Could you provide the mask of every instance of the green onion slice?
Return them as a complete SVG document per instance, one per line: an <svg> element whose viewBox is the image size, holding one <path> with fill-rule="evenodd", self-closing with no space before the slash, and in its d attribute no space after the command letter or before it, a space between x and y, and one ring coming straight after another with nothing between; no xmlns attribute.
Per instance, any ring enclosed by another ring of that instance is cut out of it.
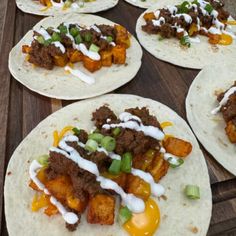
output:
<svg viewBox="0 0 236 236"><path fill-rule="evenodd" d="M101 142L104 137L105 136L99 133L92 133L90 134L89 134L88 138L94 140L98 143L102 143Z"/></svg>
<svg viewBox="0 0 236 236"><path fill-rule="evenodd" d="M182 165L183 163L184 165L184 160L180 158L169 157L167 160L172 168L176 168Z"/></svg>
<svg viewBox="0 0 236 236"><path fill-rule="evenodd" d="M52 37L52 41L61 41L61 38L59 33L55 32L53 32Z"/></svg>
<svg viewBox="0 0 236 236"><path fill-rule="evenodd" d="M194 200L199 199L200 199L200 190L199 186L195 185L186 185L185 189L185 193L187 197Z"/></svg>
<svg viewBox="0 0 236 236"><path fill-rule="evenodd" d="M187 1L184 1L182 4L177 6L178 8L178 13L188 13L189 9L188 6L191 4Z"/></svg>
<svg viewBox="0 0 236 236"><path fill-rule="evenodd" d="M94 140L90 139L88 139L85 145L85 149L91 152L95 152L96 151L98 147L98 143Z"/></svg>
<svg viewBox="0 0 236 236"><path fill-rule="evenodd" d="M126 173L130 173L131 172L132 162L132 154L129 152L128 152L124 154L123 155L121 162L121 171Z"/></svg>
<svg viewBox="0 0 236 236"><path fill-rule="evenodd" d="M118 220L121 225L122 225L132 218L132 213L128 208L126 205L125 207L121 207L119 211L119 213Z"/></svg>
<svg viewBox="0 0 236 236"><path fill-rule="evenodd" d="M95 44L91 44L89 50L90 51L95 52L99 52L100 48L101 47L96 46Z"/></svg>
<svg viewBox="0 0 236 236"><path fill-rule="evenodd" d="M45 40L43 36L37 36L36 40L41 44L44 44L45 42Z"/></svg>
<svg viewBox="0 0 236 236"><path fill-rule="evenodd" d="M80 134L80 130L78 128L74 127L72 130L73 131L75 135L79 135Z"/></svg>
<svg viewBox="0 0 236 236"><path fill-rule="evenodd" d="M215 9L211 6L213 5L207 4L204 9L210 14L211 14L211 12Z"/></svg>
<svg viewBox="0 0 236 236"><path fill-rule="evenodd" d="M116 142L114 138L109 136L105 136L101 141L101 146L104 148L109 152L113 151L114 150L116 146Z"/></svg>
<svg viewBox="0 0 236 236"><path fill-rule="evenodd" d="M92 36L90 32L88 32L84 35L84 39L86 42L90 42L92 40Z"/></svg>
<svg viewBox="0 0 236 236"><path fill-rule="evenodd" d="M184 36L180 39L180 44L185 46L190 47L191 46L190 39L188 35Z"/></svg>
<svg viewBox="0 0 236 236"><path fill-rule="evenodd" d="M106 40L107 40L109 43L113 41L113 37L111 36L107 36Z"/></svg>
<svg viewBox="0 0 236 236"><path fill-rule="evenodd" d="M108 170L109 172L110 173L115 175L120 173L121 164L121 160L118 160L114 159L111 164Z"/></svg>
<svg viewBox="0 0 236 236"><path fill-rule="evenodd" d="M113 129L112 133L115 137L119 135L121 131L121 128L117 127L114 129Z"/></svg>
<svg viewBox="0 0 236 236"><path fill-rule="evenodd" d="M64 33L64 34L68 33L67 27L65 25L61 24L58 28L60 31L60 33Z"/></svg>
<svg viewBox="0 0 236 236"><path fill-rule="evenodd" d="M42 155L37 158L37 160L39 163L40 164L43 166L48 166L49 163L48 158L49 160L49 155L45 154L46 155Z"/></svg>
<svg viewBox="0 0 236 236"><path fill-rule="evenodd" d="M82 43L83 40L82 39L81 35L79 33L75 38L75 43L78 44Z"/></svg>
<svg viewBox="0 0 236 236"><path fill-rule="evenodd" d="M74 37L76 37L79 33L79 29L76 27L72 27L70 30L70 34Z"/></svg>

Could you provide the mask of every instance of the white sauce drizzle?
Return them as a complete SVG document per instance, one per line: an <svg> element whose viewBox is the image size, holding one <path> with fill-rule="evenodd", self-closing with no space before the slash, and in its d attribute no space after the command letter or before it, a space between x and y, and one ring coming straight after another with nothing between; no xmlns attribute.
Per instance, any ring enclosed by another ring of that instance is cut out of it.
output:
<svg viewBox="0 0 236 236"><path fill-rule="evenodd" d="M93 60L96 60L97 61L101 59L101 55L100 57L99 53L91 51L88 50L85 44L81 43L78 45L76 46L78 46L80 51L86 56L87 56Z"/></svg>
<svg viewBox="0 0 236 236"><path fill-rule="evenodd" d="M165 18L163 17L161 17L157 20L152 20L153 25L156 26L160 26L160 25L165 23Z"/></svg>
<svg viewBox="0 0 236 236"><path fill-rule="evenodd" d="M78 222L78 216L72 212L68 212L65 208L55 197L51 196L50 198L50 202L54 205L55 205L65 221L69 224L74 224ZM40 190L44 191L45 194L50 195L49 191L45 188L44 184L37 178L37 171L42 168L42 165L35 160L33 160L29 168L29 174L31 179L36 185Z"/></svg>
<svg viewBox="0 0 236 236"><path fill-rule="evenodd" d="M55 45L55 47L59 48L62 53L64 54L66 51L65 46L64 48L63 44L58 41L52 42L53 45Z"/></svg>
<svg viewBox="0 0 236 236"><path fill-rule="evenodd" d="M138 131L141 131L146 135L158 140L163 140L165 136L165 135L159 128L152 126L146 126L142 124L140 119L139 117L131 115L131 114L127 112L124 112L120 114L119 119L124 122L117 124L104 124L102 127L106 129L109 129L113 128L118 127L126 128ZM137 121L141 123L141 124L138 124Z"/></svg>
<svg viewBox="0 0 236 236"><path fill-rule="evenodd" d="M186 23L191 24L192 23L192 19L191 16L185 13L181 14L176 14L175 16L179 18L182 16L183 16Z"/></svg>
<svg viewBox="0 0 236 236"><path fill-rule="evenodd" d="M92 25L90 28L94 30L98 33L101 33L101 31L96 25Z"/></svg>
<svg viewBox="0 0 236 236"><path fill-rule="evenodd" d="M45 40L51 39L51 37L49 33L43 28L42 27L38 30L35 30L35 32L36 32L43 36Z"/></svg>
<svg viewBox="0 0 236 236"><path fill-rule="evenodd" d="M68 71L73 75L77 77L84 82L88 84L90 84L90 85L95 83L95 79L92 77L88 75L87 75L81 71L77 69L72 69L71 67L67 66L64 67L65 71Z"/></svg>
<svg viewBox="0 0 236 236"><path fill-rule="evenodd" d="M223 99L219 102L219 106L212 110L211 113L212 114L214 115L218 113L220 110L222 106L226 105L227 102L230 96L236 92L236 87L233 87L229 89L224 95Z"/></svg>

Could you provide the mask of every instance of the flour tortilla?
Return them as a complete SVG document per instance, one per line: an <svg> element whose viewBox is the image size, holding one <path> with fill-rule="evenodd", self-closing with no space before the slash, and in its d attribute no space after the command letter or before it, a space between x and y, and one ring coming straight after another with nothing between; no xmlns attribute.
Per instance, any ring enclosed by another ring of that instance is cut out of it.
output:
<svg viewBox="0 0 236 236"><path fill-rule="evenodd" d="M102 11L107 10L117 5L118 1L119 0L97 0L93 2L88 2L84 4L84 7L80 7L76 9L70 8L63 10L61 8L55 7L51 7L46 10L42 10L46 8L46 7L36 0L16 0L17 7L23 11L24 12L33 14L38 15L49 16L58 14L69 13L77 12L82 13L94 13Z"/></svg>
<svg viewBox="0 0 236 236"><path fill-rule="evenodd" d="M145 9L150 7L154 5L152 4L156 4L159 0L148 0L144 1L140 0L124 0L127 2L133 5L141 8L145 8Z"/></svg>
<svg viewBox="0 0 236 236"><path fill-rule="evenodd" d="M172 6L183 2L183 0L158 0L158 3L150 8L141 15L138 19L136 26L136 31L139 41L144 48L150 53L154 56L159 59L170 63L176 65L187 68L200 69L207 65L212 64L220 64L224 61L229 61L231 62L236 61L236 40L234 40L232 44L227 46L218 45L214 46L208 43L208 38L204 36L198 36L202 42L198 43L192 43L190 48L181 47L178 39L175 38L159 40L158 41L159 35L150 35L141 30L141 26L146 24L143 18L144 13L154 11L162 8L168 5ZM236 33L236 26L232 26L232 31Z"/></svg>
<svg viewBox="0 0 236 236"><path fill-rule="evenodd" d="M9 57L9 68L11 73L15 78L17 80L28 88L40 94L53 98L69 100L82 99L97 96L112 91L130 81L136 74L141 66L142 50L136 39L132 35L131 40L131 46L127 50L126 65L116 65L114 64L110 67L103 67L99 70L93 73L84 68L82 63L76 63L74 69L78 69L95 78L95 83L91 85L84 83L79 78L65 72L64 68L54 66L53 70L48 70L34 66L26 60L26 54L22 54L22 45L26 44L30 46L33 36L33 30L30 30L16 46L11 50ZM53 26L57 27L61 22L76 23L89 26L95 24L107 24L112 25L116 24L102 17L86 14L86 15L75 13L67 14L54 17L48 17L39 22L33 29L38 29L42 26L46 27Z"/></svg>
<svg viewBox="0 0 236 236"><path fill-rule="evenodd" d="M236 79L236 69L234 64L224 65L220 66L213 66L204 68L195 79L190 87L186 101L187 118L194 132L202 144L223 167L236 176L236 145L231 143L228 138L224 129L226 125L221 113L217 113L217 115L212 115L211 112L214 108L218 106L217 98L215 94L216 91L225 91L231 87Z"/></svg>
<svg viewBox="0 0 236 236"><path fill-rule="evenodd" d="M165 187L167 200L159 199L155 199L159 206L161 213L161 220L160 227L154 235L168 236L173 235L177 236L192 235L192 231L197 231L194 235L202 236L206 235L210 220L212 207L210 186L207 168L204 157L193 134L185 121L172 110L159 102L132 95L111 94L92 99L81 101L68 106L58 111L47 118L38 125L22 142L15 151L10 160L7 171L13 173L6 176L4 192L5 196L5 208L7 227L10 236L47 235L49 231L51 236L64 236L83 235L124 236L128 234L116 223L111 226L104 226L87 224L85 220L85 215L82 216L82 221L77 230L72 233L67 231L64 225L65 223L60 215L49 218L41 212L34 213L29 209L34 192L28 187L29 177L28 171L31 161L40 155L47 153L53 141L52 134L54 130L60 130L67 125L72 125L90 131L94 126L91 120L91 114L97 108L107 103L113 111L118 115L126 108L147 106L152 114L156 116L160 122L167 121L173 122L174 126L167 128L166 132L191 142L193 146L193 151L186 159L184 165L177 169L169 169L168 174L159 182ZM201 190L201 200L190 200L183 195L183 190L186 184L195 184L199 186Z"/></svg>

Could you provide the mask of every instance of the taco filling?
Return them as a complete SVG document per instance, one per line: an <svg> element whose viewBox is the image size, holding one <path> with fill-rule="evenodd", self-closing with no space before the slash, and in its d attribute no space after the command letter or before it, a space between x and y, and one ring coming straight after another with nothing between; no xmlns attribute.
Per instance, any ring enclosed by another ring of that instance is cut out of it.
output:
<svg viewBox="0 0 236 236"><path fill-rule="evenodd" d="M51 7L55 7L64 9L64 10L71 7L71 8L76 9L80 7L83 7L85 3L97 1L95 0L36 0L38 1L43 5L47 7L47 8Z"/></svg>
<svg viewBox="0 0 236 236"><path fill-rule="evenodd" d="M78 70L73 70L73 64L79 62L83 63L83 65L88 71L93 72L97 71L102 67L109 67L115 64L124 65L126 62L126 49L130 47L130 35L126 29L120 25L116 25L112 26L108 25L93 25L87 28L76 24L61 23L57 28L49 27L46 29L42 27L38 30L34 30L32 45L22 45L22 52L28 55L27 60L34 65L40 67L51 70L56 66L63 67L72 74L79 77L85 82L89 83L93 83L92 76L90 81L85 74L82 76L82 72Z"/></svg>
<svg viewBox="0 0 236 236"><path fill-rule="evenodd" d="M221 93L217 96L217 99L220 105L213 110L212 109L212 114L216 114L219 112L221 112L226 123L225 131L231 143L236 143L236 81L235 81L233 86L226 91Z"/></svg>
<svg viewBox="0 0 236 236"><path fill-rule="evenodd" d="M113 111L106 106L102 106L92 113L92 120L97 128L92 132L88 133L84 130L69 126L64 128L61 132L54 131L54 144L49 151L49 155L43 155L31 163L29 172L31 180L29 186L37 192L32 203L32 210L37 211L43 207L46 215L50 216L60 213L65 221L68 229L72 231L79 225L81 215L86 211L87 222L91 224L110 225L115 224L115 208L116 202L119 197L121 201L118 218L120 223L130 235L153 235L160 223L160 212L156 203L151 197L159 197L164 195L165 189L159 182L161 178L167 174L169 167L178 169L184 162L184 158L190 154L192 150L191 143L164 133L163 129L174 124L169 122L159 123L156 117L152 116L147 108L133 108L127 109L117 117ZM189 198L196 199L200 198L199 187L188 185L185 192ZM136 223L142 220L142 224Z"/></svg>
<svg viewBox="0 0 236 236"><path fill-rule="evenodd" d="M191 2L189 1L183 1L180 5L168 6L164 8L151 12L145 13L143 17L146 22L147 23L141 27L143 31L149 34L156 34L160 35L159 40L170 38L177 38L181 45L185 46L190 47L191 43L200 43L200 39L197 35L202 35L208 37L208 42L211 44L230 45L236 37L233 32L230 31L230 24L235 24L235 21L228 21L229 14L224 8L224 4L219 0L211 0L207 1L201 0L195 0Z"/></svg>

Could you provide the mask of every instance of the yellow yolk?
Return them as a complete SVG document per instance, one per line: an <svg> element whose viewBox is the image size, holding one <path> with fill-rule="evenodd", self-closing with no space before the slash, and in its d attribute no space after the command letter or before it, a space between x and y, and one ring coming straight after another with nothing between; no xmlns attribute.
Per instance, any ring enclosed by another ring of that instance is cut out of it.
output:
<svg viewBox="0 0 236 236"><path fill-rule="evenodd" d="M144 212L142 213L137 214L133 214L132 218L127 222L123 225L124 229L132 236L152 236L155 232L159 225L160 221L160 211L155 201L149 198L146 202L146 207Z"/></svg>

